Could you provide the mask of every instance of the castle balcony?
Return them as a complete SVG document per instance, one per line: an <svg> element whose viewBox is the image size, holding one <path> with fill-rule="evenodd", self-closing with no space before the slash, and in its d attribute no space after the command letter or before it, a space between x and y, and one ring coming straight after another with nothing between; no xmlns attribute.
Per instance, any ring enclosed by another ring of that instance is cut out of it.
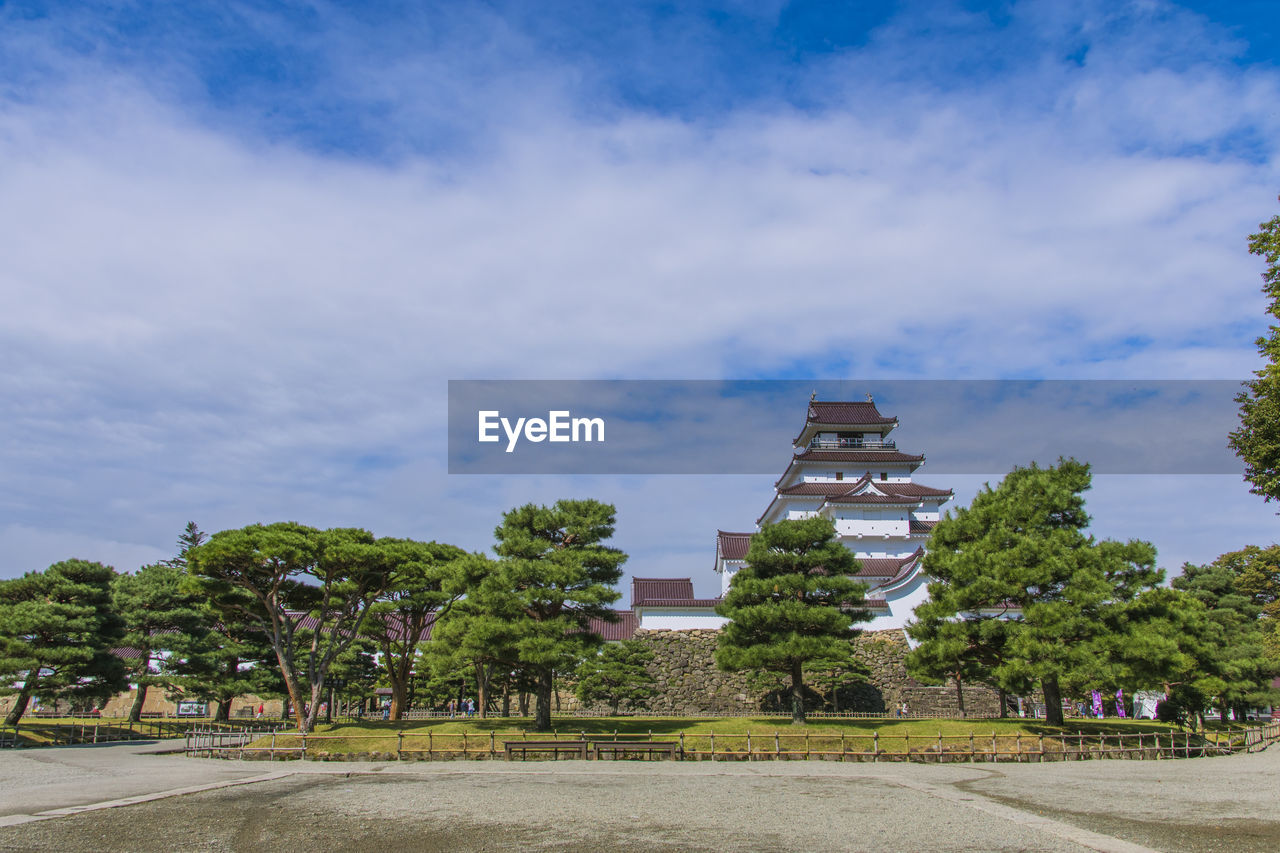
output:
<svg viewBox="0 0 1280 853"><path fill-rule="evenodd" d="M868 440L860 438L847 438L825 439L814 438L808 443L808 448L814 450L848 449L859 450L896 450L896 442L892 440Z"/></svg>

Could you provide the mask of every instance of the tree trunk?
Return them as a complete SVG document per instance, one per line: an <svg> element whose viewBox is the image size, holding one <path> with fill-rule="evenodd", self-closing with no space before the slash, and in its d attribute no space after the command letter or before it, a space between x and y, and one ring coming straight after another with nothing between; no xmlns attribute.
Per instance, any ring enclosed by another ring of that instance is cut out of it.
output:
<svg viewBox="0 0 1280 853"><path fill-rule="evenodd" d="M1056 676L1045 676L1041 682L1044 695L1046 712L1046 721L1048 725L1060 726L1064 725L1060 687Z"/></svg>
<svg viewBox="0 0 1280 853"><path fill-rule="evenodd" d="M25 712L35 689L34 679L28 676L24 682L24 686L17 695L14 704L5 718L5 725L16 726Z"/></svg>
<svg viewBox="0 0 1280 853"><path fill-rule="evenodd" d="M792 664L791 681L792 719L793 724L805 725L805 715L803 689L803 666L801 662L796 662Z"/></svg>
<svg viewBox="0 0 1280 853"><path fill-rule="evenodd" d="M287 721L290 717L290 709L291 701L288 696L287 696L282 699L281 721Z"/></svg>
<svg viewBox="0 0 1280 853"><path fill-rule="evenodd" d="M141 715L149 686L140 680L138 684L128 716L128 720L135 723L140 721Z"/></svg>
<svg viewBox="0 0 1280 853"><path fill-rule="evenodd" d="M999 717L1003 719L1008 717L1008 711L1007 704L1008 700L1007 691L1002 687L998 689L999 713Z"/></svg>
<svg viewBox="0 0 1280 853"><path fill-rule="evenodd" d="M959 716L963 719L967 717L964 701L963 687L962 682L958 675L955 677L956 685L956 690Z"/></svg>
<svg viewBox="0 0 1280 853"><path fill-rule="evenodd" d="M319 715L319 709L324 699L324 689L322 683L315 683L311 685L310 700L305 709L299 709L299 731L306 733L312 733Z"/></svg>
<svg viewBox="0 0 1280 853"><path fill-rule="evenodd" d="M550 667L539 670L538 677L535 710L534 730L544 731L551 729L551 706L553 687L553 679Z"/></svg>
<svg viewBox="0 0 1280 853"><path fill-rule="evenodd" d="M405 682L393 677L390 679L392 694L389 716L389 720L396 721L401 720L404 711L407 705L407 686Z"/></svg>
<svg viewBox="0 0 1280 853"><path fill-rule="evenodd" d="M521 717L528 716L528 693L525 691L521 691L518 700L518 710Z"/></svg>
<svg viewBox="0 0 1280 853"><path fill-rule="evenodd" d="M219 697L217 700L217 709L215 713L215 721L224 722L229 722L232 697Z"/></svg>
<svg viewBox="0 0 1280 853"><path fill-rule="evenodd" d="M510 682L504 682L502 694L502 717L506 718L510 717L510 709L511 703L510 686Z"/></svg>
<svg viewBox="0 0 1280 853"><path fill-rule="evenodd" d="M486 718L487 714L486 709L489 697L489 668L485 664L475 664L477 685L477 709L478 717L482 719Z"/></svg>

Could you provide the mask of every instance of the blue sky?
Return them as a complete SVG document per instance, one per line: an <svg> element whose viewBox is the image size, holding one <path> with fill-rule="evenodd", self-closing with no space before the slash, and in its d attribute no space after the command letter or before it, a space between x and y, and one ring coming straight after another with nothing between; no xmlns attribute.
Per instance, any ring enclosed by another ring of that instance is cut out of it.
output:
<svg viewBox="0 0 1280 853"><path fill-rule="evenodd" d="M1252 340L1265 329L1258 260L1245 253L1245 236L1280 209L1280 38L1268 3L891 3L5 3L0 10L0 294L11 308L0 321L0 577L75 555L127 568L164 556L187 519L212 529L286 518L487 547L500 512L519 502L588 494L619 504L618 538L636 574L689 575L707 593L714 529L747 527L768 501L772 477L450 478L444 451L447 379L1244 378L1258 363ZM1152 538L1169 567L1274 537L1275 514L1233 477L1099 478L1091 504L1100 534ZM955 481L963 500L981 481Z"/></svg>

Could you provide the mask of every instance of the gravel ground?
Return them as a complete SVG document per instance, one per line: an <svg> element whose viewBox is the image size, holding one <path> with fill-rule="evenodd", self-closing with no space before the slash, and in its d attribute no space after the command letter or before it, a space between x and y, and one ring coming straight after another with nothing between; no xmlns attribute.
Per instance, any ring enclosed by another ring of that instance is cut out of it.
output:
<svg viewBox="0 0 1280 853"><path fill-rule="evenodd" d="M1252 756L1155 762L1100 761L1037 765L965 765L841 764L821 762L699 763L633 762L464 762L361 764L228 762L138 754L123 744L111 762L98 753L89 761L64 750L47 762L31 763L36 752L0 754L1 813L16 825L0 826L0 850L133 851L290 849L367 850L390 844L401 850L451 851L534 849L643 851L688 850L1115 850L1280 850L1280 749ZM70 794L66 776L73 775L100 801L116 798L111 779L143 780L160 770L153 792L180 770L222 785L277 772L281 777L36 821L9 803L16 773L39 775L42 766Z"/></svg>

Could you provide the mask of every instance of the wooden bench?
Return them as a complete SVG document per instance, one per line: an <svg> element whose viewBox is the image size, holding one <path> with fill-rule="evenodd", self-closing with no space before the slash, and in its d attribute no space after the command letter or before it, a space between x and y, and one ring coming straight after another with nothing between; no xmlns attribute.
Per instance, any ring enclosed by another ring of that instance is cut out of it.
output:
<svg viewBox="0 0 1280 853"><path fill-rule="evenodd" d="M676 759L679 743L673 741L667 742L645 740L640 741L614 740L592 741L592 747L593 757L599 761L604 753L610 753L615 760L619 753L644 753L651 756L661 754L670 759Z"/></svg>
<svg viewBox="0 0 1280 853"><path fill-rule="evenodd" d="M582 760L588 760L588 742L584 740L535 741L531 740L504 741L505 757L509 762L515 753L520 753L521 759L527 760L527 752L551 752L554 761L560 753L573 754Z"/></svg>

